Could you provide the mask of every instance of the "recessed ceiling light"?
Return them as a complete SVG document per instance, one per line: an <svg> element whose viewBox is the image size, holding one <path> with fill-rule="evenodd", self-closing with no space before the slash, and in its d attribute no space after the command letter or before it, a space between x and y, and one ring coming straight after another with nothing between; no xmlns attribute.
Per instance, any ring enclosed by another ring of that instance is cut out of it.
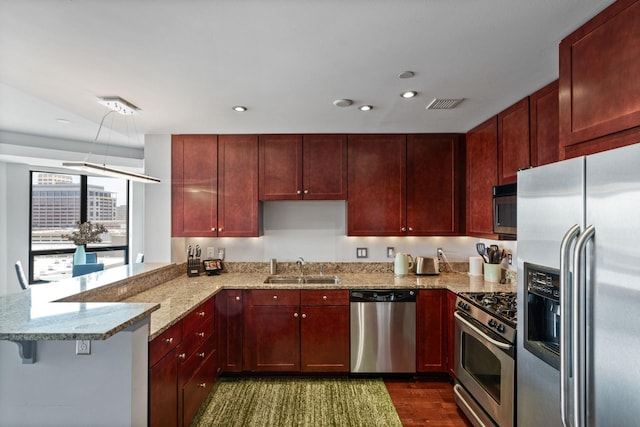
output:
<svg viewBox="0 0 640 427"><path fill-rule="evenodd" d="M353 101L349 99L338 99L333 102L334 105L338 107L347 107L352 105L353 103Z"/></svg>
<svg viewBox="0 0 640 427"><path fill-rule="evenodd" d="M370 105L363 105L359 107L360 111L370 111L373 107Z"/></svg>
<svg viewBox="0 0 640 427"><path fill-rule="evenodd" d="M70 122L70 120L62 118L60 118L56 119L57 122L63 124L69 124Z"/></svg>
<svg viewBox="0 0 640 427"><path fill-rule="evenodd" d="M397 76L400 78L404 79L413 77L415 74L414 72L410 71L403 71Z"/></svg>
<svg viewBox="0 0 640 427"><path fill-rule="evenodd" d="M401 98L402 97L406 99L409 99L414 97L418 94L417 93L416 91L406 91L401 94Z"/></svg>
<svg viewBox="0 0 640 427"><path fill-rule="evenodd" d="M232 109L237 112L243 112L247 111L247 107L243 106L236 106L232 107Z"/></svg>

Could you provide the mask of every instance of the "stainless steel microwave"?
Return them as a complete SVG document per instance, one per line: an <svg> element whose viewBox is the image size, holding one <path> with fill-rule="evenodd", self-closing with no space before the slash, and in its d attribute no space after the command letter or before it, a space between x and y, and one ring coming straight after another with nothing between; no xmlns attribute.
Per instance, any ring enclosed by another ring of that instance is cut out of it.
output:
<svg viewBox="0 0 640 427"><path fill-rule="evenodd" d="M517 184L513 183L493 187L493 232L498 235L515 238L517 234Z"/></svg>

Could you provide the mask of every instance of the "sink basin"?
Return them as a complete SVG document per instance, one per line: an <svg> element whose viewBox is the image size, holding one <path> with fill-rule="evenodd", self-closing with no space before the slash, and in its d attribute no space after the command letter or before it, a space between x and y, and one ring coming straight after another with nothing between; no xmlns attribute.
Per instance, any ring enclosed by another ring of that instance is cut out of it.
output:
<svg viewBox="0 0 640 427"><path fill-rule="evenodd" d="M264 282L266 284L339 284L339 279L335 276L268 276Z"/></svg>

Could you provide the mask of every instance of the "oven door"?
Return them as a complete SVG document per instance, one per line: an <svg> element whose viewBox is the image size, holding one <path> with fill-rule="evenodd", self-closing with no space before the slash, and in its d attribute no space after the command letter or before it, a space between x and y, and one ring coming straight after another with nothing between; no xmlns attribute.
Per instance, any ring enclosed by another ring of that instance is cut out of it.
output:
<svg viewBox="0 0 640 427"><path fill-rule="evenodd" d="M513 345L496 339L489 335L483 326L456 311L455 316L455 371L458 381L467 393L457 393L457 398L463 400L461 407L465 412L472 411L470 418L477 426L482 424L479 420L486 419L486 414L498 425L502 427L512 427L514 423L515 363L515 350ZM479 405L487 414L478 413L474 410ZM467 401L468 395L472 396L475 402Z"/></svg>

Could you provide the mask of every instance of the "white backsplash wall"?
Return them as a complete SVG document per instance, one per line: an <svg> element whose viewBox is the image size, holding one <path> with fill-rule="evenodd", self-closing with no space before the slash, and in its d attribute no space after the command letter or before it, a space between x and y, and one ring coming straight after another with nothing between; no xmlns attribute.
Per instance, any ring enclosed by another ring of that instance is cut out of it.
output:
<svg viewBox="0 0 640 427"><path fill-rule="evenodd" d="M513 253L513 260L517 258L517 243L512 241L496 241L466 237L346 237L346 201L274 201L263 203L263 219L264 235L257 238L172 238L171 259L175 262L186 262L186 246L199 244L202 249L202 258L207 258L207 248L225 248L225 257L226 261L245 262L267 262L271 257L283 262L291 262L302 256L308 262L392 262L393 258L387 258L386 247L394 247L396 252L404 252L416 256L436 256L436 248L443 248L447 260L453 262L466 262L470 256L476 256L475 244L481 241L488 245L494 243ZM368 258L356 258L356 248L368 248ZM515 261L509 269L516 270Z"/></svg>

